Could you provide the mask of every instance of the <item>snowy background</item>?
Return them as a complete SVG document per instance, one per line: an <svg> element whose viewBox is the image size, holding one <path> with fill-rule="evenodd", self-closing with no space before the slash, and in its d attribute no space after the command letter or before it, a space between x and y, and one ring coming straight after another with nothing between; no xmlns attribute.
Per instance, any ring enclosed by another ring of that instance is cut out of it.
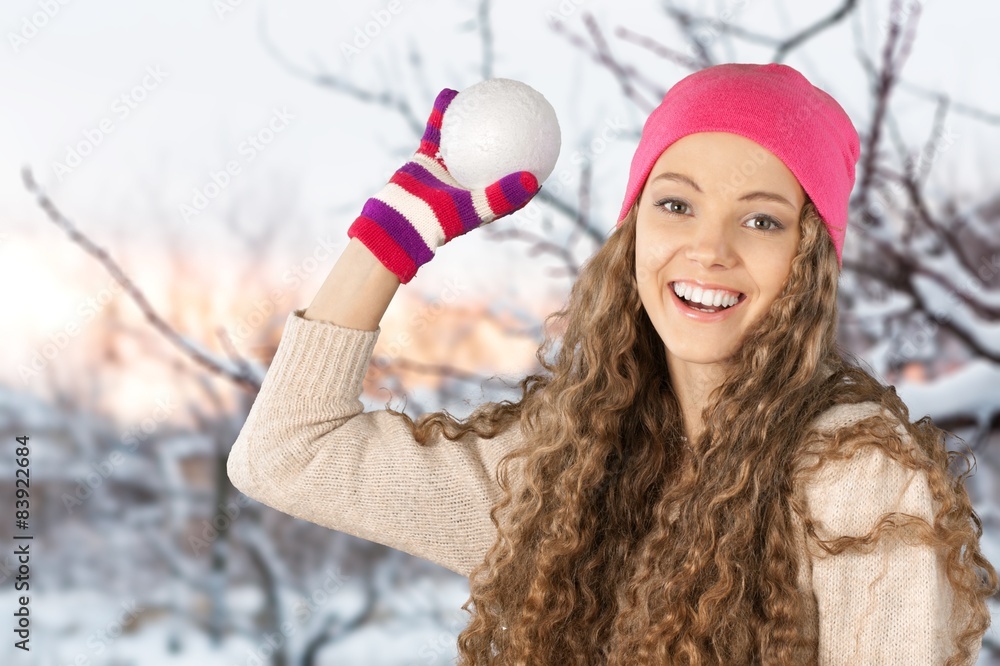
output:
<svg viewBox="0 0 1000 666"><path fill-rule="evenodd" d="M863 137L841 288L841 342L899 391L916 418L926 414L957 435L949 446L974 450L978 465L966 485L984 524L983 546L991 562L1000 562L998 487L1000 432L1000 88L994 84L1000 61L993 26L1000 24L1000 4L985 2L728 0L720 2L404 0L355 2L234 0L139 3L116 0L10 0L0 10L0 270L7 314L0 322L0 418L7 443L0 461L3 516L0 558L1 664L253 664L448 664L455 657L454 640L465 622L466 580L425 561L285 516L247 499L229 485L224 464L291 309L307 305L347 241L345 231L364 203L414 151L436 92L493 77L518 78L542 92L556 108L563 134L560 160L540 195L524 210L442 249L396 297L385 317L363 398L369 410L391 405L412 415L443 408L462 416L481 401L516 397L516 380L532 370L543 318L560 306L577 271L614 226L641 124L669 86L691 71L719 62L787 62L840 100ZM14 650L14 437L31 436L31 653ZM980 663L1000 663L1000 633L989 630ZM422 318L432 323L407 342L401 336Z"/></svg>

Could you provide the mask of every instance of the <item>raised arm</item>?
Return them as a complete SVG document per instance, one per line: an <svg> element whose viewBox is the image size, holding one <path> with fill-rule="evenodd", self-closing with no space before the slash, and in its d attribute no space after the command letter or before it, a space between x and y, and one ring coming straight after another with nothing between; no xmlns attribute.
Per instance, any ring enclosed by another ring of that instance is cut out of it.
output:
<svg viewBox="0 0 1000 666"><path fill-rule="evenodd" d="M400 284L406 284L443 243L523 207L538 190L537 180L528 172L513 173L480 190L465 190L452 179L438 153L440 122L456 91L445 89L438 95L418 151L365 206L347 232L351 240L309 307L289 314L277 352L226 464L232 484L250 497L285 513L431 560L466 577L496 538L488 510L501 498L496 473L500 458L522 441L517 425L488 441L471 435L453 443L439 435L425 445L417 443L402 416L383 411L364 412L360 399L362 384L380 330L379 323Z"/></svg>
<svg viewBox="0 0 1000 666"><path fill-rule="evenodd" d="M279 347L258 395L228 459L227 471L235 487L250 497L284 513L424 558L465 576L481 561L496 535L488 511L501 496L495 474L500 457L520 443L520 429L510 430L489 441L472 436L453 442L436 436L425 446L416 443L402 417L383 410L364 412L359 398L370 355L380 331L353 330L327 322L305 320L300 309L289 314Z"/></svg>
<svg viewBox="0 0 1000 666"><path fill-rule="evenodd" d="M399 278L379 262L371 252L356 238L351 238L346 248L330 272L308 308L303 313L304 319L329 322L348 328L369 331L376 330L400 284Z"/></svg>

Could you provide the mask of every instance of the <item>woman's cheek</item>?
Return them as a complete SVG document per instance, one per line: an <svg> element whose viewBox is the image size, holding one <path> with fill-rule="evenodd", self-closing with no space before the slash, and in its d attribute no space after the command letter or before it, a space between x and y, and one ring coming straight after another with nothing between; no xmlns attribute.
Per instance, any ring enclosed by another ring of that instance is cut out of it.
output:
<svg viewBox="0 0 1000 666"><path fill-rule="evenodd" d="M647 276L654 275L662 269L669 260L672 252L671 248L667 244L655 239L644 239L644 244L639 246L641 248L637 265L637 271ZM638 238L636 243L640 242Z"/></svg>

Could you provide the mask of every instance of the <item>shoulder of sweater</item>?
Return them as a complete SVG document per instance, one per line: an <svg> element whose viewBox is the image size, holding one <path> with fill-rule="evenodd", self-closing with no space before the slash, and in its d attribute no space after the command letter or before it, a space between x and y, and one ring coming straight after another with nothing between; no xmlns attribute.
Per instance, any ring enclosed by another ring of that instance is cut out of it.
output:
<svg viewBox="0 0 1000 666"><path fill-rule="evenodd" d="M797 462L796 487L805 494L811 514L841 534L862 534L873 525L876 517L899 506L904 499L913 515L931 516L929 490L925 473L900 460L893 450L900 444L904 450L912 450L915 446L904 427L893 414L873 400L859 403L839 404L829 408L812 422L812 432L821 432L828 437L812 441ZM828 436L870 417L882 417L890 424L902 440L896 445L890 445L877 436L854 441L849 449L839 453L828 448L836 444Z"/></svg>
<svg viewBox="0 0 1000 666"><path fill-rule="evenodd" d="M892 418L888 413L884 411L879 403L872 401L837 404L829 408L817 417L811 424L811 429L828 432L852 425L864 419L881 414L886 417Z"/></svg>
<svg viewBox="0 0 1000 666"><path fill-rule="evenodd" d="M891 412L875 401L838 404L829 408L812 421L806 432L822 434L820 438L807 438L804 449L796 463L796 476L803 471L810 470L801 481L813 486L828 484L845 475L854 477L857 482L875 482L886 475L897 476L905 467L891 450L901 445L904 450L910 450L915 446L906 429ZM878 436L866 437L852 442L849 449L838 453L836 433L872 417L882 417L901 439L898 445L891 445Z"/></svg>
<svg viewBox="0 0 1000 666"><path fill-rule="evenodd" d="M875 401L866 401L857 403L844 403L833 405L813 420L806 432L820 432L828 435L842 429L848 428L864 420L874 417L880 417L884 423L893 429L903 441L904 448L908 448L912 443L907 425L901 421L895 414Z"/></svg>

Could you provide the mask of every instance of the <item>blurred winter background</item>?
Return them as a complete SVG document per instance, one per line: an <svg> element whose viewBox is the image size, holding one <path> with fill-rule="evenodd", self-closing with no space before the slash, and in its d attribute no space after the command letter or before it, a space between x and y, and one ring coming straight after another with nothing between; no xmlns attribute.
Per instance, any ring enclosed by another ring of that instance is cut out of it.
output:
<svg viewBox="0 0 1000 666"><path fill-rule="evenodd" d="M493 77L519 78L541 91L556 108L564 135L561 158L541 194L525 209L446 248L398 293L385 318L363 395L368 410L391 405L412 415L444 408L462 417L481 401L516 397L516 380L534 370L543 317L560 306L578 270L614 226L641 124L671 83L705 65L730 61L791 63L843 103L863 138L843 275L841 340L905 397L914 418L928 414L977 454L978 466L966 484L984 524L986 555L999 564L1000 394L1000 56L993 27L1000 24L1000 3L974 2L740 0L671 2L571 0L385 0L353 2L230 0L141 3L118 0L9 0L0 11L0 275L4 284L0 405L5 442L0 461L3 515L0 584L3 664L276 664L448 664L464 619L467 580L420 559L285 516L244 497L229 485L224 464L292 308L306 306L346 243L346 229L363 204L414 151L436 92ZM14 437L30 436L31 652L14 650ZM990 629L980 663L1000 663L1000 634Z"/></svg>

